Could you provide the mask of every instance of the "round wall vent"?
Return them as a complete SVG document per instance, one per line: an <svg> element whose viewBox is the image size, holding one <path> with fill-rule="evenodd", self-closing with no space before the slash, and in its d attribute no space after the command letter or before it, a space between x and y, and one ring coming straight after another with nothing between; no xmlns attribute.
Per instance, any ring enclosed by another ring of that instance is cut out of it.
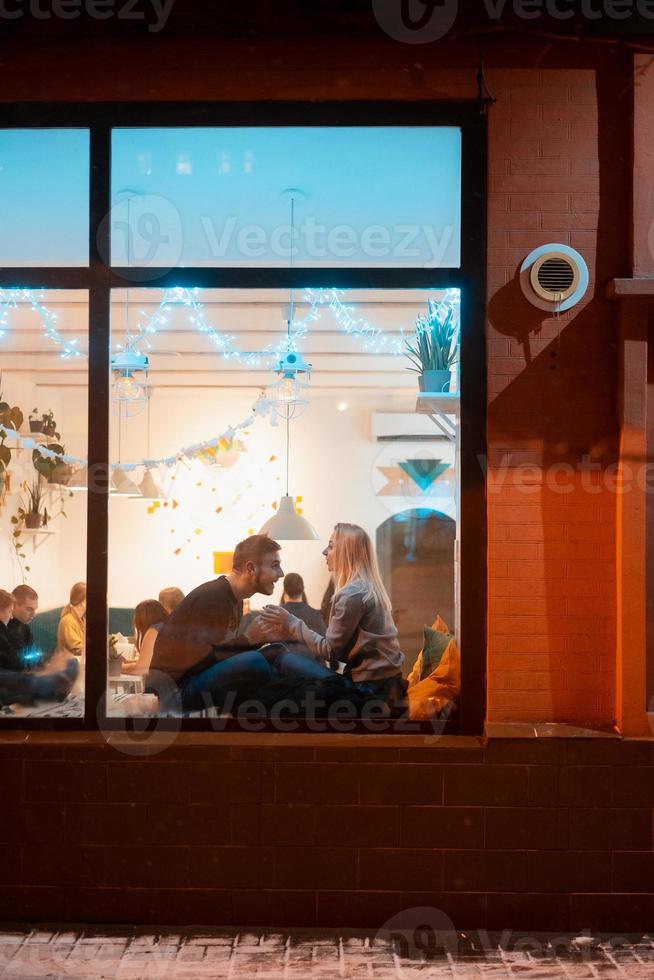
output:
<svg viewBox="0 0 654 980"><path fill-rule="evenodd" d="M568 246L560 244L547 244L532 251L523 262L520 269L520 281L524 295L534 306L549 312L561 312L571 308L579 302L587 290L589 281L588 268L582 256L576 251Z"/></svg>

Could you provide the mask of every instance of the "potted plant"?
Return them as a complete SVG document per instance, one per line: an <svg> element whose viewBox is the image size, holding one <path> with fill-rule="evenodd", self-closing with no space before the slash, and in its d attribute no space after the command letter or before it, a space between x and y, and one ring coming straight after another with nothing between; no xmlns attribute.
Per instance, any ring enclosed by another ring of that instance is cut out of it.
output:
<svg viewBox="0 0 654 980"><path fill-rule="evenodd" d="M43 492L40 479L38 476L31 484L24 483L24 490L26 494L26 499L22 508L19 508L19 513L24 519L25 527L29 529L39 529L47 520L47 512L42 512L41 507L43 500Z"/></svg>
<svg viewBox="0 0 654 980"><path fill-rule="evenodd" d="M419 315L416 322L416 334L413 342L407 341L407 356L414 366L408 369L419 374L419 387L422 392L439 393L449 391L450 381L450 370L458 358L458 331L453 308L442 305L431 299L428 302L428 312L426 316Z"/></svg>
<svg viewBox="0 0 654 980"><path fill-rule="evenodd" d="M43 433L44 417L38 414L38 408L34 408L29 417L29 427L31 433Z"/></svg>
<svg viewBox="0 0 654 980"><path fill-rule="evenodd" d="M61 457L65 452L65 447L62 446L60 456L54 460L51 459L46 462L53 464L47 474L47 479L50 484L54 484L67 485L72 478L74 471L73 466L63 461ZM59 447L54 450L58 452Z"/></svg>
<svg viewBox="0 0 654 980"><path fill-rule="evenodd" d="M56 430L56 423L53 412L51 409L46 413L42 413L42 418L43 426L42 431L46 436L51 437L60 438L59 434Z"/></svg>

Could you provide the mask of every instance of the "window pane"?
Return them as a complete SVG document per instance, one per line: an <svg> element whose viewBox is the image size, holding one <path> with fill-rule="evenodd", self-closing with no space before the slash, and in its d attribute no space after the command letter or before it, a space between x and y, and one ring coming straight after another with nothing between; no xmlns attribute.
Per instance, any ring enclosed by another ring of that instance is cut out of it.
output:
<svg viewBox="0 0 654 980"><path fill-rule="evenodd" d="M426 642L424 630L440 617L453 633L457 624L455 552L458 504L457 451L458 393L457 332L450 333L451 367L426 378L432 393L421 394L406 351L406 340L437 321L458 327L458 290L295 290L173 290L135 289L115 292L112 307L113 397L111 444L114 491L110 500L109 597L113 643L108 661L110 711L118 714L160 709L160 704L144 691L145 678L167 613L160 606L231 570L233 548L281 512L281 498L287 494L318 535L314 540L280 538L283 573L300 573L309 605L319 610L330 579L322 552L337 521L361 525L376 547L382 579L390 595L406 678ZM179 676L209 653L211 643L191 636L204 630L215 639L210 613L194 615L178 632ZM281 579L271 595L262 587L245 606L251 613L282 598ZM431 632L421 669L430 672L444 647ZM166 708L198 714L205 705L199 700ZM236 707L220 700L217 710L233 715ZM168 663L162 669L169 678L175 672ZM286 353L305 361L282 361ZM280 528L269 527L274 540Z"/></svg>
<svg viewBox="0 0 654 980"><path fill-rule="evenodd" d="M0 409L0 459L2 547L0 553L0 620L8 620L11 593L15 598L12 619L0 631L0 712L19 717L77 717L83 715L83 678L85 666L86 493L88 365L88 304L86 292L64 291L0 290L0 354L2 365Z"/></svg>
<svg viewBox="0 0 654 980"><path fill-rule="evenodd" d="M457 127L262 127L258 128L155 129L120 129L113 132L112 179L113 224L112 259L114 265L177 266L288 266L291 260L302 267L458 267L460 259L461 134ZM291 200L293 204L293 256L291 252Z"/></svg>
<svg viewBox="0 0 654 980"><path fill-rule="evenodd" d="M0 207L3 215L0 224L0 265L7 267L38 266L88 266L89 178L89 136L87 130L0 130Z"/></svg>

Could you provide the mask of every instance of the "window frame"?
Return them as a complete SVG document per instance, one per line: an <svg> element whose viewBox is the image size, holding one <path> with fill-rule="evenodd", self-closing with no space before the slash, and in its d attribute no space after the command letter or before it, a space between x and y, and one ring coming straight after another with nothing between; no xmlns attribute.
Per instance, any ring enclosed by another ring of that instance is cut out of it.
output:
<svg viewBox="0 0 654 980"><path fill-rule="evenodd" d="M31 729L124 730L130 720L107 717L105 708L108 562L108 497L110 396L110 305L112 289L142 286L137 267L106 266L102 256L111 255L109 222L103 222L111 207L111 133L114 128L394 126L456 126L462 130L460 267L422 268L271 268L187 267L165 272L155 279L148 269L148 285L156 289L174 285L208 288L274 288L334 286L341 288L457 288L461 290L460 430L459 596L462 679L458 719L445 725L444 731L468 735L482 735L486 709L487 522L484 462L487 457L486 339L485 334L487 130L486 107L482 101L424 101L278 102L16 103L4 107L0 129L88 128L90 155L89 266L83 267L0 268L0 287L86 290L88 294L89 358L89 466L106 467L106 478L98 483L98 492L87 494L87 644L84 718L1 719L2 729ZM212 732L216 727L213 719L156 719L156 728ZM434 735L434 727L426 722L423 732ZM276 731L267 723L260 731ZM358 725L353 734L367 731Z"/></svg>

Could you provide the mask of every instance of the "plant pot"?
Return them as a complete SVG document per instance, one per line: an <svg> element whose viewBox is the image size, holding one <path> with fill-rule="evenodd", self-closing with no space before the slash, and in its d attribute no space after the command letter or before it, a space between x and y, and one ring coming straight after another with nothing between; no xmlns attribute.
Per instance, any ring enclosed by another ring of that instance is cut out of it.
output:
<svg viewBox="0 0 654 980"><path fill-rule="evenodd" d="M449 391L451 374L449 370L428 370L419 376L419 385L420 391L433 394L437 393L441 393Z"/></svg>
<svg viewBox="0 0 654 980"><path fill-rule="evenodd" d="M30 417L29 422L30 433L42 433L44 424L42 419L31 419Z"/></svg>
<svg viewBox="0 0 654 980"><path fill-rule="evenodd" d="M25 527L28 529L37 529L41 527L43 523L43 514L34 512L30 512L25 515Z"/></svg>
<svg viewBox="0 0 654 980"><path fill-rule="evenodd" d="M42 425L42 431L46 436L50 437L55 435L56 431L56 424L52 423L44 422Z"/></svg>
<svg viewBox="0 0 654 980"><path fill-rule="evenodd" d="M70 464L56 464L46 479L48 483L53 484L67 485L73 476L74 470Z"/></svg>

